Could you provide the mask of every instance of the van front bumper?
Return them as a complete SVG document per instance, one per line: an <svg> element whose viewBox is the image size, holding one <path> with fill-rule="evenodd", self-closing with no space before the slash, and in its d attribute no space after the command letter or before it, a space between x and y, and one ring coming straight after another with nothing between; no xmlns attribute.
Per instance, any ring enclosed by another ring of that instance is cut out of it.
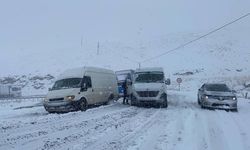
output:
<svg viewBox="0 0 250 150"><path fill-rule="evenodd" d="M78 101L66 102L68 101L61 101L59 102L44 102L44 107L46 111L51 112L67 112L79 110L77 108Z"/></svg>
<svg viewBox="0 0 250 150"><path fill-rule="evenodd" d="M135 104L136 105L142 104L143 105L156 105L164 103L164 99L161 98L161 96L163 93L158 94L156 97L141 97L136 93L134 93L132 99L131 98L131 103Z"/></svg>

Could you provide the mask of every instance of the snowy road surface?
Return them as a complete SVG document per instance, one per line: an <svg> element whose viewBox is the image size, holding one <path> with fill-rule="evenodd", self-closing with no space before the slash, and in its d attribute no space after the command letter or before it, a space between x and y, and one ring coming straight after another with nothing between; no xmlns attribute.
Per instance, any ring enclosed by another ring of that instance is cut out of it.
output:
<svg viewBox="0 0 250 150"><path fill-rule="evenodd" d="M123 105L119 102L108 105L90 109L85 112L74 112L63 114L49 114L41 107L28 108L13 110L13 108L26 103L0 103L0 150L13 149L73 149L77 150L82 149L86 150L103 149L124 149L135 150L139 149L144 150L201 150L250 150L250 101L245 99L239 99L239 112L227 112L223 110L204 110L199 107L196 102L196 94L188 92L177 92L171 91L169 94L169 106L167 109L145 108Z"/></svg>

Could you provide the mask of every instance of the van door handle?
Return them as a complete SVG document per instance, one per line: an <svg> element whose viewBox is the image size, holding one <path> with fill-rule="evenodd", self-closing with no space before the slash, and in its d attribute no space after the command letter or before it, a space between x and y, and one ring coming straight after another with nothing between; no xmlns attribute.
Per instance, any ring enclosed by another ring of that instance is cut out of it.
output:
<svg viewBox="0 0 250 150"><path fill-rule="evenodd" d="M94 92L94 89L92 89L92 92Z"/></svg>

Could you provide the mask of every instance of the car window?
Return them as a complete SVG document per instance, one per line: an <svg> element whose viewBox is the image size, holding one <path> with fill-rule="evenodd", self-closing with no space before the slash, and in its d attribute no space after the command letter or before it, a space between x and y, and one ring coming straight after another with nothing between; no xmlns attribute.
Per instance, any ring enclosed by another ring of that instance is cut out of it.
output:
<svg viewBox="0 0 250 150"><path fill-rule="evenodd" d="M228 92L231 90L226 86L228 85L222 84L208 84L210 85L206 85L205 89L208 91L215 91L224 92Z"/></svg>

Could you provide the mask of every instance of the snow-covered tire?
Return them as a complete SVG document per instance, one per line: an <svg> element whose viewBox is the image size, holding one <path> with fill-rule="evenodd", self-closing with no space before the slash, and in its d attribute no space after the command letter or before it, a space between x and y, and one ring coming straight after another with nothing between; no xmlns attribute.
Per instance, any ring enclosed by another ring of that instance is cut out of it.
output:
<svg viewBox="0 0 250 150"><path fill-rule="evenodd" d="M201 103L200 105L202 109L203 109L207 108Z"/></svg>
<svg viewBox="0 0 250 150"><path fill-rule="evenodd" d="M87 102L85 98L82 98L79 103L79 110L82 111L86 111L88 106Z"/></svg>
<svg viewBox="0 0 250 150"><path fill-rule="evenodd" d="M198 105L202 105L201 104L199 97L197 98L198 104Z"/></svg>
<svg viewBox="0 0 250 150"><path fill-rule="evenodd" d="M163 108L167 108L168 106L168 102L166 97L164 101L165 102L163 102L161 107Z"/></svg>
<svg viewBox="0 0 250 150"><path fill-rule="evenodd" d="M167 95L165 95L160 99L163 99L163 101L160 105L161 108L167 108L168 106Z"/></svg>
<svg viewBox="0 0 250 150"><path fill-rule="evenodd" d="M133 106L138 106L136 100L136 98L132 95L131 94L131 98L130 105Z"/></svg>
<svg viewBox="0 0 250 150"><path fill-rule="evenodd" d="M234 109L230 110L233 112L238 112L238 108Z"/></svg>

